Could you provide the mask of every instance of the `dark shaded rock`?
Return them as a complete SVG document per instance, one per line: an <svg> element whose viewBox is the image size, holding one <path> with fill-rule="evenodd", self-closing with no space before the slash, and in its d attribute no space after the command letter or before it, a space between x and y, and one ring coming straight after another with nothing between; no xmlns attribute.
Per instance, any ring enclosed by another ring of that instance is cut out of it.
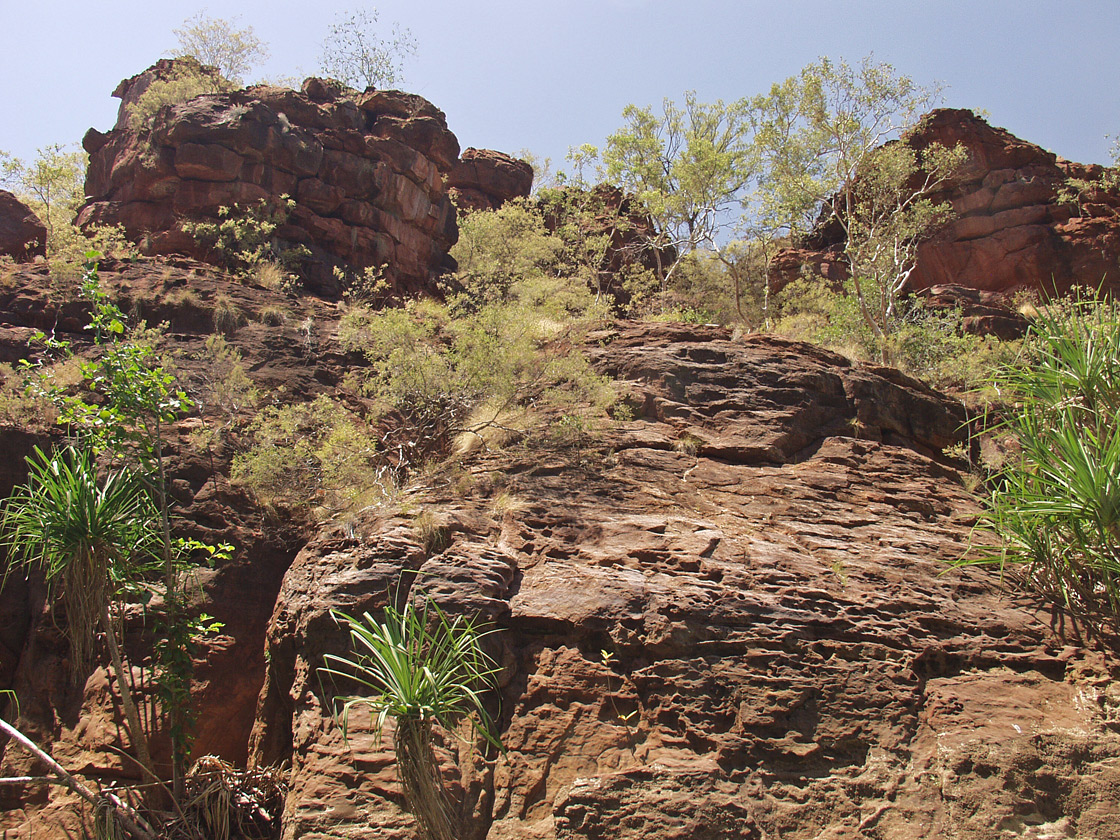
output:
<svg viewBox="0 0 1120 840"><path fill-rule="evenodd" d="M9 192L0 189L0 255L8 255L21 262L44 254L47 237L47 229L33 211Z"/></svg>

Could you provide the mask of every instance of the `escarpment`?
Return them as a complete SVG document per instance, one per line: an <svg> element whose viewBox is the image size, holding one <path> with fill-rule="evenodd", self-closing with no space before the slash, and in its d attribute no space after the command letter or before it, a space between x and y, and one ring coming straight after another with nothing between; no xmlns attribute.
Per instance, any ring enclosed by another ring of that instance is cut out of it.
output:
<svg viewBox="0 0 1120 840"><path fill-rule="evenodd" d="M120 224L145 254L181 254L212 261L218 256L210 244L199 241L184 229L184 222L219 221L221 208L248 208L262 201L277 208L283 195L295 203L274 234L278 248L306 248L298 269L308 289L332 299L343 289L335 268L358 272L367 267L382 268L392 291L400 295L435 291L438 276L454 266L447 253L458 237L451 187L490 206L528 192L532 174L527 165L499 153L475 150L460 162L458 141L447 126L444 114L422 97L397 91L356 91L327 80L307 79L301 90L264 86L204 95L160 109L147 125L133 126L128 117L152 82L175 72L176 61L165 60L120 85L114 94L122 99L119 121L108 134L91 129L82 142L91 159L86 184L87 202L78 215L80 226Z"/></svg>

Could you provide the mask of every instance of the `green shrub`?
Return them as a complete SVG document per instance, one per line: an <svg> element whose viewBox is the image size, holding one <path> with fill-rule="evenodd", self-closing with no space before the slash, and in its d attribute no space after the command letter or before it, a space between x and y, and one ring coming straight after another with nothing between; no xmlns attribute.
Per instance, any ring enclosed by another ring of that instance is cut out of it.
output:
<svg viewBox="0 0 1120 840"><path fill-rule="evenodd" d="M303 245L285 248L275 239L275 232L287 219L296 202L285 194L275 200L263 199L246 207L239 206L218 208L219 221L184 221L181 225L182 230L213 251L221 267L245 279L251 279L269 287L292 293L298 290L300 283L297 271L300 261L310 253Z"/></svg>
<svg viewBox="0 0 1120 840"><path fill-rule="evenodd" d="M963 563L995 564L1006 574L1077 614L1120 615L1120 306L1077 298L1069 306L1044 306L1036 315L1018 364L1001 368L995 382L1015 408L1002 426L1016 437L1021 451L993 480L994 487L982 525L1002 540L1002 549L967 559Z"/></svg>
<svg viewBox="0 0 1120 840"><path fill-rule="evenodd" d="M132 107L129 114L129 128L135 131L143 131L151 128L156 116L163 107L181 103L205 94L225 93L234 89L235 85L223 77L211 67L206 67L193 58L185 56L178 59L171 75L167 78L153 81Z"/></svg>
<svg viewBox="0 0 1120 840"><path fill-rule="evenodd" d="M231 481L247 488L265 503L283 502L298 506L310 506L326 513L354 508L393 495L396 485L392 465L378 455L378 442L374 429L362 418L325 395L307 403L265 407L247 429L252 445L234 458Z"/></svg>
<svg viewBox="0 0 1120 840"><path fill-rule="evenodd" d="M419 606L407 602L402 611L388 605L380 622L367 613L358 618L334 611L334 618L350 630L350 654L343 657L327 654L322 673L356 683L363 694L341 697L341 727L345 736L352 710L365 707L370 713L374 729L380 734L388 717L394 720L394 751L406 800L424 840L452 840L459 835L454 801L443 787L439 763L433 749L433 727L437 724L450 734L457 734L460 722L467 718L476 732L494 747L501 747L481 695L492 684L499 669L481 648L481 641L490 631L461 616L450 619L434 601L424 595Z"/></svg>

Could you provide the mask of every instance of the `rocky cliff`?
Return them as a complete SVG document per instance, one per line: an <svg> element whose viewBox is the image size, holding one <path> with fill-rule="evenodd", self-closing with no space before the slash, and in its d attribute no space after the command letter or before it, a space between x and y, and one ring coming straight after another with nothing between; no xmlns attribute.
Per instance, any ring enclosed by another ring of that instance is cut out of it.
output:
<svg viewBox="0 0 1120 840"><path fill-rule="evenodd" d="M1061 202L1057 199L1070 178L1090 181L1099 179L1103 168L1066 161L989 123L969 110L939 109L926 116L906 141L918 150L936 142L950 147L960 142L969 152L969 161L935 199L950 202L956 215L943 233L920 247L917 265L908 282L911 291L922 291L937 286L955 286L987 292L1012 293L1021 290L1062 293L1075 285L1120 289L1120 196L1106 190L1091 191L1079 202ZM840 259L843 232L835 226L818 228L801 249L788 250L778 257L776 272L780 278L794 278L805 265L835 281L845 275Z"/></svg>
<svg viewBox="0 0 1120 840"><path fill-rule="evenodd" d="M220 207L246 207L286 195L297 202L286 221L275 233L278 246L307 248L299 270L308 288L326 297L337 297L342 288L332 269L382 266L395 293L432 292L437 276L453 266L447 253L458 234L447 180L471 202L494 206L515 195L528 195L532 174L527 164L496 152L472 150L460 161L458 141L447 126L443 113L419 96L393 91L358 92L325 80L309 79L300 90L262 86L220 94L205 95L159 110L150 125L133 131L127 117L151 84L175 72L176 61L166 60L121 84L113 94L123 99L116 126L106 134L91 128L82 142L91 159L86 184L87 202L78 215L80 225L121 224L146 254L181 254L212 261L218 255L183 230L183 222L217 219Z"/></svg>
<svg viewBox="0 0 1120 840"><path fill-rule="evenodd" d="M195 605L227 623L199 652L197 753L290 768L282 837L406 838L412 834L390 750L359 721L344 741L330 713L329 687L318 672L324 654L344 650L345 637L328 610L375 611L398 587L421 586L452 611L484 615L501 630L490 638L501 686L488 697L505 752L474 754L450 736L443 745L446 783L459 795L464 838L865 838L1120 837L1112 817L1120 773L1115 645L1086 639L1068 619L1004 587L996 574L947 567L967 549L977 508L946 448L960 441L962 416L955 404L891 369L858 366L809 345L694 326L619 323L590 336L589 352L596 367L621 382L633 413L571 443L548 439L482 451L417 480L401 501L310 530L278 510L259 507L226 480L229 451L199 449L189 436L199 421L186 420L170 435L177 520L191 534L236 543L235 557L200 575ZM228 335L261 388L299 400L332 390L356 360L337 352L335 305L307 297L280 326L264 324L260 312L285 298L238 284L196 262L143 262L103 270L102 279L135 309L169 321L185 379L196 374L214 299L231 295L248 319ZM65 678L65 645L47 609L40 583L5 587L0 603L1 671L19 691L21 723L64 763L104 783L132 778L108 670L99 666L77 690ZM17 270L0 298L0 343L7 358L24 351L30 328L51 320L81 339L81 310L54 309L43 267ZM5 786L1 823L12 838L80 835L81 810L57 788ZM1 438L9 487L34 437L10 426ZM141 611L126 614L127 646L137 662L147 654ZM34 773L34 763L9 748L5 772ZM421 516L446 539L423 539Z"/></svg>

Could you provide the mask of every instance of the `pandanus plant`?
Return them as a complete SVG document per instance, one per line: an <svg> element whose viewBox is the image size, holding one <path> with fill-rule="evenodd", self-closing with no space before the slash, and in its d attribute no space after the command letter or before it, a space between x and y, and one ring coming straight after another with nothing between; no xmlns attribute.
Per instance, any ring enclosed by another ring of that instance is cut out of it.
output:
<svg viewBox="0 0 1120 840"><path fill-rule="evenodd" d="M410 601L400 610L388 605L380 622L367 613L357 618L336 611L335 618L349 628L351 647L350 656L327 655L324 673L357 681L369 694L341 697L340 723L345 735L351 710L361 707L369 709L378 736L389 717L396 723L393 738L398 770L407 803L415 818L421 840L456 840L454 805L443 787L438 762L433 749L434 728L437 724L452 734L465 718L491 745L501 748L480 694L499 670L479 646L481 638L491 632L459 615L452 620L429 598L418 607Z"/></svg>
<svg viewBox="0 0 1120 840"><path fill-rule="evenodd" d="M92 454L69 445L48 456L37 447L28 459L28 480L5 501L1 522L10 562L5 576L17 568L42 571L51 593L63 606L71 657L71 673L76 682L86 675L95 662L95 627L103 631L120 690L122 706L136 758L150 774L155 775L146 740L131 691L110 607L135 558L151 553L159 539L154 526L159 516L139 476L125 469L111 470L100 480Z"/></svg>

